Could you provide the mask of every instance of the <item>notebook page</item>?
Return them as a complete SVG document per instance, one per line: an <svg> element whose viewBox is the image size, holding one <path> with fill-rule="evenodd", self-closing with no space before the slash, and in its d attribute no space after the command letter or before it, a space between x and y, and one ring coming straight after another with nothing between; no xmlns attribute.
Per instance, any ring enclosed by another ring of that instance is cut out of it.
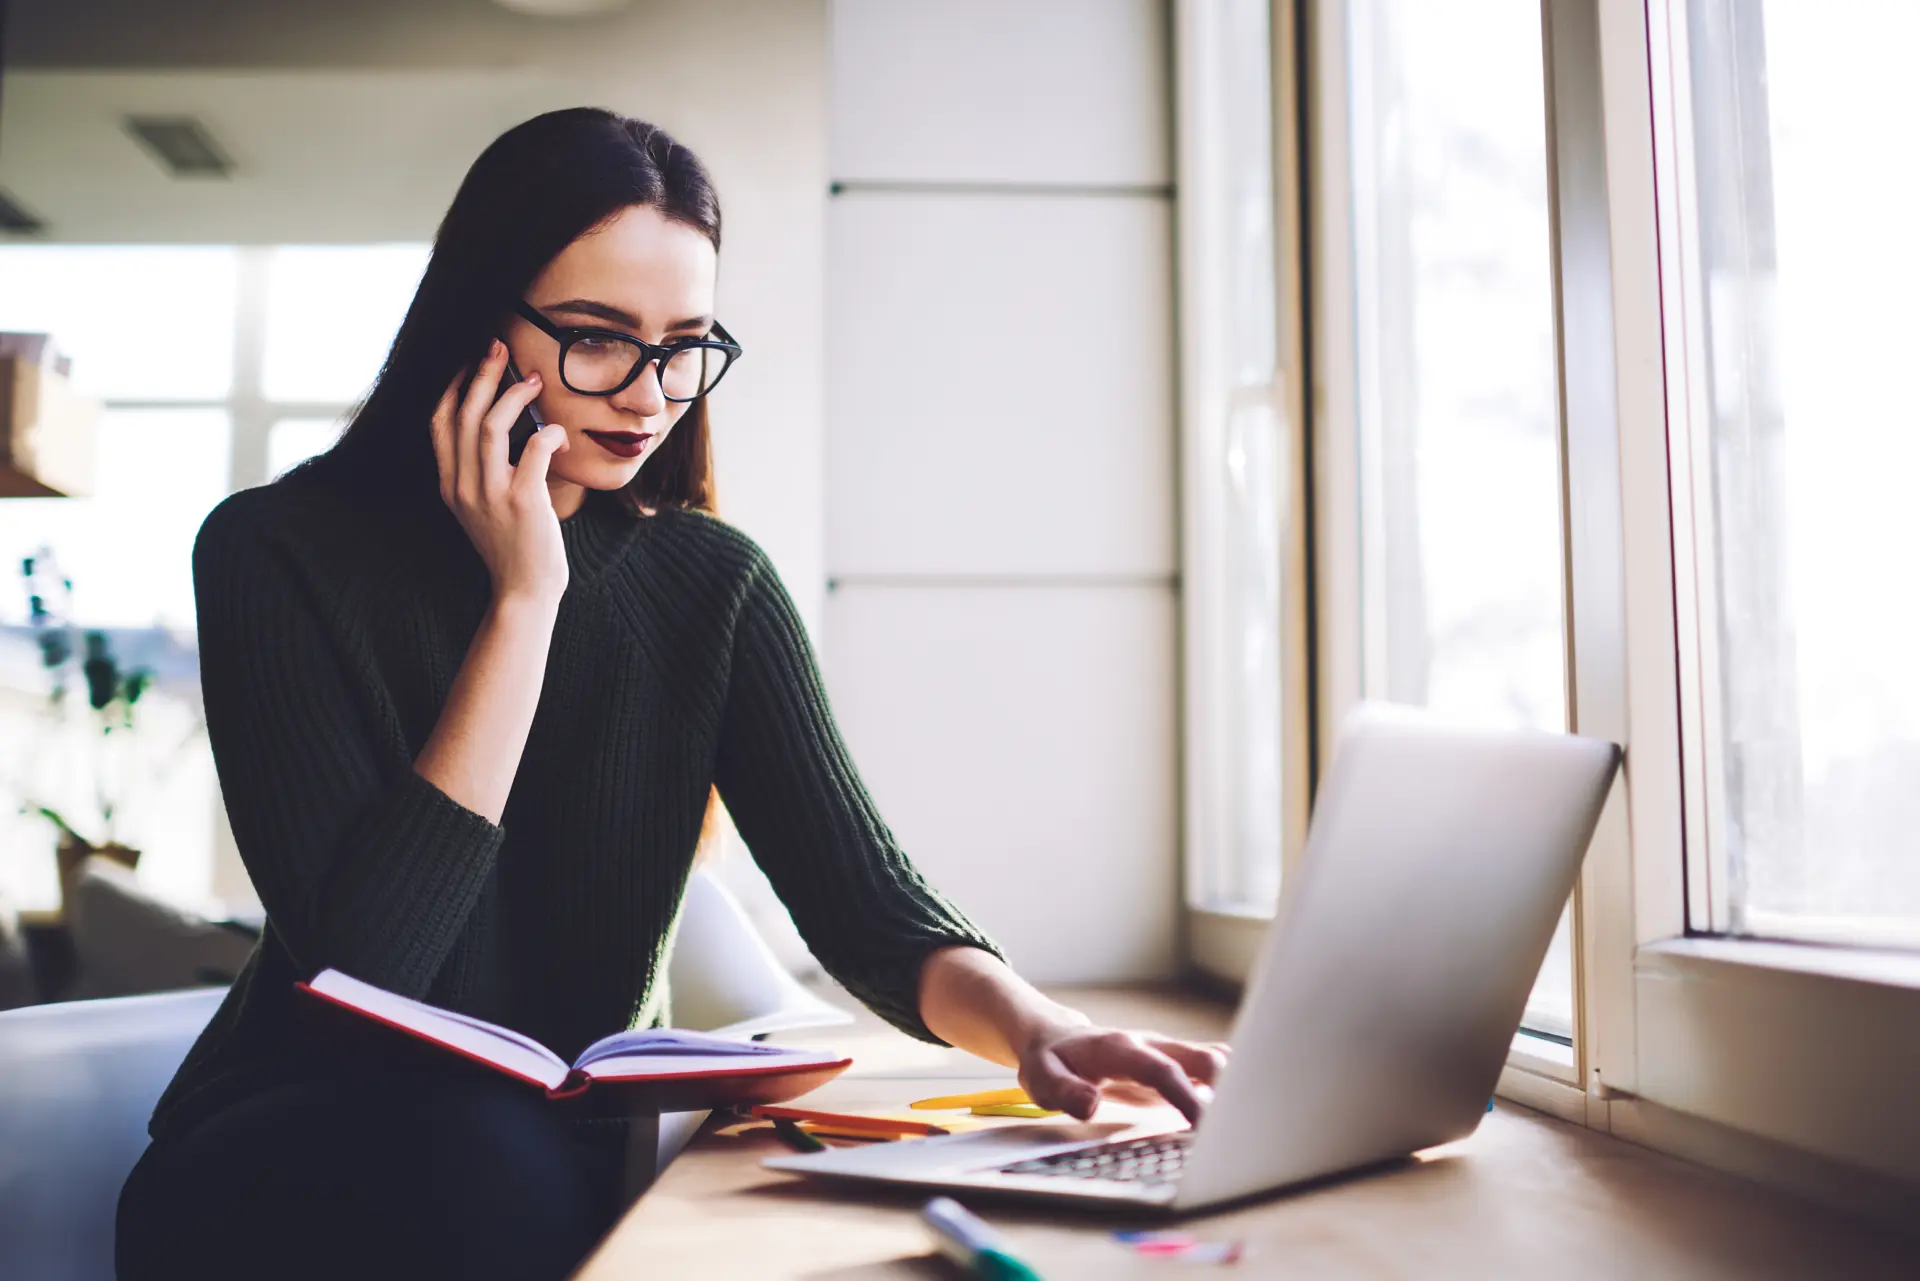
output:
<svg viewBox="0 0 1920 1281"><path fill-rule="evenodd" d="M843 1060L833 1055L804 1050L776 1050L766 1055L714 1054L687 1049L668 1053L643 1052L627 1054L614 1053L582 1065L582 1070L595 1080L721 1072L736 1073L770 1072L838 1063Z"/></svg>
<svg viewBox="0 0 1920 1281"><path fill-rule="evenodd" d="M583 1069L590 1064L612 1056L663 1055L684 1058L691 1053L731 1059L734 1064L751 1061L754 1057L789 1053L779 1047L674 1028L655 1028L624 1031L603 1038L588 1046L576 1060L574 1066Z"/></svg>
<svg viewBox="0 0 1920 1281"><path fill-rule="evenodd" d="M567 1066L540 1043L512 1030L407 998L330 969L318 975L307 985L317 992L544 1085L554 1089L566 1079Z"/></svg>

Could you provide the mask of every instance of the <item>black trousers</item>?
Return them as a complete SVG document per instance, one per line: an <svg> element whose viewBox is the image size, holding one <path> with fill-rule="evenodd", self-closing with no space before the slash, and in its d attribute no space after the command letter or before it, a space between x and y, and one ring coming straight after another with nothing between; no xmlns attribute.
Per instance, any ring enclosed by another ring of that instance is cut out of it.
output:
<svg viewBox="0 0 1920 1281"><path fill-rule="evenodd" d="M283 1085L236 1103L152 1144L122 1188L116 1234L116 1268L121 1281L185 1278L510 1278L527 1281L568 1276L616 1220L621 1210L624 1138L618 1122L584 1123L562 1119L538 1092L508 1080L408 1074Z"/></svg>

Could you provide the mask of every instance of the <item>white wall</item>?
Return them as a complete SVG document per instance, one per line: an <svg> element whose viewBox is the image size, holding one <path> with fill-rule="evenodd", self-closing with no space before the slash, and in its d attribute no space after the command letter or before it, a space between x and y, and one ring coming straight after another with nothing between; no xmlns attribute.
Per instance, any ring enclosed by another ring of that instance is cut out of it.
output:
<svg viewBox="0 0 1920 1281"><path fill-rule="evenodd" d="M1035 980L1101 981L1169 974L1176 963L1177 827L1175 444L1167 16L1159 0L985 0L970 4L832 0L827 364L825 666L843 729L887 820L924 872L1008 948L1015 965Z"/></svg>

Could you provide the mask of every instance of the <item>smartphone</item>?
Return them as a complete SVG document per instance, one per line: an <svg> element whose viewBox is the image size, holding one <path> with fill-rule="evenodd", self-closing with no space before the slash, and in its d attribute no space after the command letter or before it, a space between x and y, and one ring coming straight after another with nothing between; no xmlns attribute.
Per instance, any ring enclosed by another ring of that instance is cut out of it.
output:
<svg viewBox="0 0 1920 1281"><path fill-rule="evenodd" d="M546 425L535 403L530 400L508 432L508 458L510 465L516 465L526 444L536 432ZM523 380L509 357L495 402L511 387Z"/></svg>

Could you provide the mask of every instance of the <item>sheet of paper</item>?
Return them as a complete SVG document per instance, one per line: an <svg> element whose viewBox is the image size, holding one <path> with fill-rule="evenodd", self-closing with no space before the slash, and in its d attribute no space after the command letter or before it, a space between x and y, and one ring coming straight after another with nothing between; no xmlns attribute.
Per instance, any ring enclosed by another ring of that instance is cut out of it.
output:
<svg viewBox="0 0 1920 1281"><path fill-rule="evenodd" d="M705 873L696 872L689 880L668 969L674 1024L742 1039L768 1033L848 1024L852 1018L806 989L780 963L731 894Z"/></svg>
<svg viewBox="0 0 1920 1281"><path fill-rule="evenodd" d="M771 1071L840 1062L837 1057L808 1051L789 1050L748 1057L732 1054L668 1053L613 1054L582 1065L582 1069L595 1080L714 1072Z"/></svg>
<svg viewBox="0 0 1920 1281"><path fill-rule="evenodd" d="M574 1066L581 1068L612 1056L657 1056L684 1059L691 1056L728 1058L741 1062L786 1053L779 1047L736 1038L675 1028L627 1030L604 1038L587 1047L576 1060Z"/></svg>

